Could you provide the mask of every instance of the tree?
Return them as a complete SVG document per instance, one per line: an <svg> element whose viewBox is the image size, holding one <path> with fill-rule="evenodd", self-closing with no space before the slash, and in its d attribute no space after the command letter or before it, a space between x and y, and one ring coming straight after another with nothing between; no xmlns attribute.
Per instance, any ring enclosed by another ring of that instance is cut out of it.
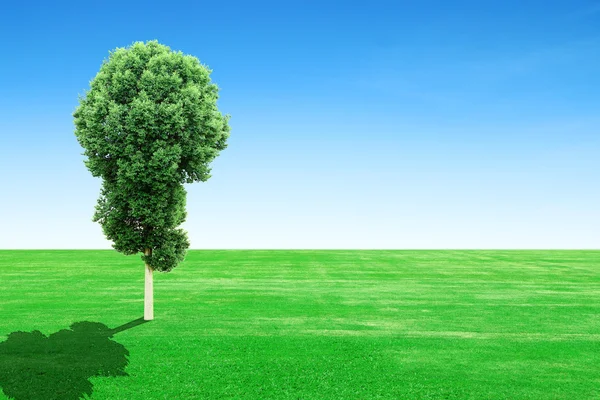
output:
<svg viewBox="0 0 600 400"><path fill-rule="evenodd" d="M210 70L195 57L176 52L156 41L138 42L127 48L119 48L110 52L85 94L79 98L79 105L74 112L75 134L87 158L84 162L94 177L102 177L102 188L92 221L101 223L105 236L113 242L113 249L127 255L143 253L142 258L146 265L144 319L153 319L153 271L169 272L183 260L189 244L186 231L177 227L186 219L184 184L207 180L210 176L209 164L225 147L229 134L228 115L223 115L217 110L218 88L210 79Z"/></svg>

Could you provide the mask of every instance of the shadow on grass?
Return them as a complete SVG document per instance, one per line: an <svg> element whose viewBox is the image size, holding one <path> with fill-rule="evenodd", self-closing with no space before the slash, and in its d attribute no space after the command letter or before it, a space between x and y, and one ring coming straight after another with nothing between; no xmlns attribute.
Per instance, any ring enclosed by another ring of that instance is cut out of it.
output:
<svg viewBox="0 0 600 400"><path fill-rule="evenodd" d="M147 322L141 318L113 329L99 322L77 322L72 324L69 329L64 329L47 336L38 331L28 332L17 331L9 334L5 342L0 342L0 386L7 397L17 400L48 400L53 399L78 400L85 394L92 396L93 386L89 379L95 376L114 377L128 375L124 370L128 363L129 351L121 344L112 339L113 335Z"/></svg>

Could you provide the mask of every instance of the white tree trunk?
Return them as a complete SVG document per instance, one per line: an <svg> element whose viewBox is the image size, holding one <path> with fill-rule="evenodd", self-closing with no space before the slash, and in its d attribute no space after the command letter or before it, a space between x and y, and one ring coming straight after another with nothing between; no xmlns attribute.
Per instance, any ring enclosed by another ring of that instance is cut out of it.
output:
<svg viewBox="0 0 600 400"><path fill-rule="evenodd" d="M145 268L145 282L144 305L144 320L153 320L154 316L153 307L153 271L151 267L146 263ZM146 249L144 255L151 255L151 249Z"/></svg>

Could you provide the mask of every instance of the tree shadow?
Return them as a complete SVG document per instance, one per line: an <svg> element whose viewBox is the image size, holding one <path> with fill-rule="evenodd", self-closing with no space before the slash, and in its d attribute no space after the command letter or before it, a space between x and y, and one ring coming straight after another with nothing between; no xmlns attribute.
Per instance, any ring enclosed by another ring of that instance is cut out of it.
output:
<svg viewBox="0 0 600 400"><path fill-rule="evenodd" d="M121 344L112 339L113 335L147 322L140 318L113 329L101 323L84 321L73 323L69 329L64 329L47 336L38 331L26 332L17 331L9 334L7 339L0 343L0 386L7 397L17 400L49 400L53 399L78 400L85 394L92 396L93 386L89 379L95 376L114 377L127 375L125 368L128 364L129 351Z"/></svg>

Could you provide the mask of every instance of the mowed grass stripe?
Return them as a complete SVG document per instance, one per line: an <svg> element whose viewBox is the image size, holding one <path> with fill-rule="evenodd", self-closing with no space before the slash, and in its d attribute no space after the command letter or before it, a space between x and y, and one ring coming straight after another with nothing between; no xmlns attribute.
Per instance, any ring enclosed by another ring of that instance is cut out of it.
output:
<svg viewBox="0 0 600 400"><path fill-rule="evenodd" d="M155 321L115 334L115 339L130 351L127 377L93 377L94 399L231 398L524 398L583 399L600 397L600 251L220 251L190 251L185 262L170 274L155 274ZM75 321L93 321L115 327L141 317L143 302L143 264L138 256L126 257L112 251L39 251L0 251L0 341L12 332L38 330L47 335L69 327Z"/></svg>

